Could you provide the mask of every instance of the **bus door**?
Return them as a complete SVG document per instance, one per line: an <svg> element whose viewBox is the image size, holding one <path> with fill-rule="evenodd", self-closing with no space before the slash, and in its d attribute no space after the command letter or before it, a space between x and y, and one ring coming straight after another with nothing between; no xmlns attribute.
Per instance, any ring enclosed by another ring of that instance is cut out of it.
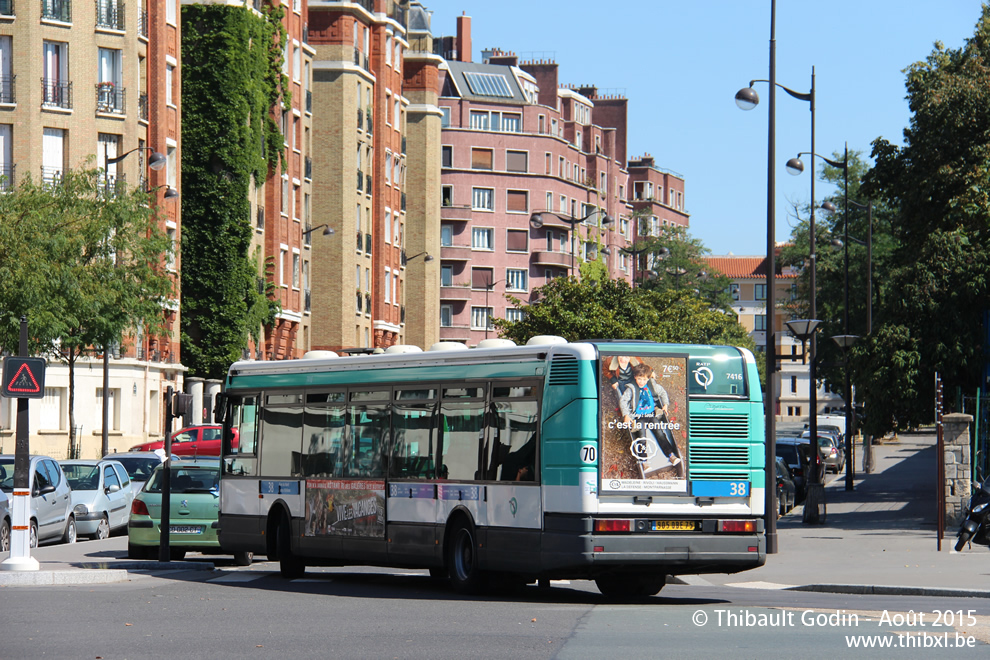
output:
<svg viewBox="0 0 990 660"><path fill-rule="evenodd" d="M486 386L482 384L473 384L465 386L443 388L438 428L436 452L439 466L436 523L441 529L455 510L464 510L468 512L477 526L486 526L488 522L484 486L480 483L484 478L481 457L486 425Z"/></svg>

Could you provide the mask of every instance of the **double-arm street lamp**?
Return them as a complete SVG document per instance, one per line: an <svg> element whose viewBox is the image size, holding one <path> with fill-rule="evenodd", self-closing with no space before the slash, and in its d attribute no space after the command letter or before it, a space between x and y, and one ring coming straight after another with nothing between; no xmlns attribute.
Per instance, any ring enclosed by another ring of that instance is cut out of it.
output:
<svg viewBox="0 0 990 660"><path fill-rule="evenodd" d="M109 157L109 143L104 141L104 194L109 195L109 166L117 164L134 152L145 150L150 152L147 165L151 170L159 171L167 165L167 157L147 146L140 146L114 157ZM106 456L109 452L108 429L109 421L109 356L110 348L107 341L103 343L103 385L101 447L101 456ZM173 199L178 197L178 192L167 185L163 199ZM145 192L152 192L149 188Z"/></svg>
<svg viewBox="0 0 990 660"><path fill-rule="evenodd" d="M544 220L543 216L551 216L570 226L570 240L571 262L570 275L573 276L575 263L576 242L574 239L576 234L575 229L579 224L600 218L600 221L596 223L603 227L613 221L603 210L596 207L584 217L579 218L554 212L548 210L531 214L530 219L530 226L534 229L541 229L544 225Z"/></svg>
<svg viewBox="0 0 990 660"><path fill-rule="evenodd" d="M780 85L776 82L775 0L771 0L769 55L769 78L765 80L753 80L748 87L741 90L735 96L737 105L744 110L753 109L760 100L752 86L757 82L769 83L767 198L767 243L766 274L767 286L766 377L767 381L765 406L766 428L766 448L765 467L768 484L776 471L775 446L775 428L776 398L775 393L776 351L774 339L775 275L775 150L775 120L776 90L778 85L794 98L810 102L814 111L814 93L803 94ZM778 546L775 504L775 491L767 487L765 495L765 525L767 544L767 553L776 553ZM812 111L812 126L814 126L814 115Z"/></svg>

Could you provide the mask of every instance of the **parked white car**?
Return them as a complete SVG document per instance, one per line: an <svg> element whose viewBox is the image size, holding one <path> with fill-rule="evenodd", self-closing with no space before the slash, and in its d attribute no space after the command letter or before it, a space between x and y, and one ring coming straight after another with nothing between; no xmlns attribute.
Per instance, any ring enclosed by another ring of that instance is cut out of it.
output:
<svg viewBox="0 0 990 660"><path fill-rule="evenodd" d="M78 534L96 539L105 539L115 530L125 528L129 519L133 494L130 477L122 464L115 460L65 460L59 462L72 488L72 507Z"/></svg>

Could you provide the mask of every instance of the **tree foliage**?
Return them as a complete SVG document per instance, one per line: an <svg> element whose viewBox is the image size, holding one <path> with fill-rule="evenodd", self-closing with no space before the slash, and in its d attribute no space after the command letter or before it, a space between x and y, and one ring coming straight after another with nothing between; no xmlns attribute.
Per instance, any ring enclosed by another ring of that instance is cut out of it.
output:
<svg viewBox="0 0 990 660"><path fill-rule="evenodd" d="M121 342L125 331L138 325L153 334L163 331L164 310L176 296L173 281L164 266L171 258L172 244L149 205L149 195L141 190L108 189L102 172L96 169L66 170L55 184L37 183L27 176L18 187L0 197L0 348L11 353L18 352L20 316L28 317L29 353L45 355L69 365L69 426L74 430L74 369L77 359L88 351Z"/></svg>
<svg viewBox="0 0 990 660"><path fill-rule="evenodd" d="M183 11L183 141L182 360L194 375L222 379L231 362L239 358L250 336L259 341L261 325L270 324L280 311L259 256L250 252L253 231L249 196L252 180L262 182L283 155L283 137L270 112L288 101L281 65L285 33L281 23L281 8L276 7L260 18L244 6L206 5L184 5Z"/></svg>
<svg viewBox="0 0 990 660"><path fill-rule="evenodd" d="M509 300L526 314L520 321L492 319L501 336L521 344L538 335L559 335L570 341L598 338L607 339L638 339L669 343L725 344L745 347L755 351L755 343L734 316L712 309L707 301L698 298L696 293L687 289L658 291L631 287L623 280L604 279L591 281L579 281L573 278L557 278L536 290L537 301L528 305L509 295Z"/></svg>

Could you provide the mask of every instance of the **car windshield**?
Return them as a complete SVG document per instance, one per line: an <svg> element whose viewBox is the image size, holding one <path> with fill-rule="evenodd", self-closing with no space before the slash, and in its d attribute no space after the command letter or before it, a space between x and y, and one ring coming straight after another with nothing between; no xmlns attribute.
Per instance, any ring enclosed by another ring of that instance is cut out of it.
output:
<svg viewBox="0 0 990 660"><path fill-rule="evenodd" d="M161 460L157 457L115 457L115 459L123 465L129 476L133 481L145 482L157 466L161 464Z"/></svg>
<svg viewBox="0 0 990 660"><path fill-rule="evenodd" d="M0 460L0 490L7 493L13 492L14 458L4 458Z"/></svg>
<svg viewBox="0 0 990 660"><path fill-rule="evenodd" d="M63 464L62 468L70 485L73 490L96 490L99 486L99 466L79 464Z"/></svg>
<svg viewBox="0 0 990 660"><path fill-rule="evenodd" d="M182 467L171 467L170 490L172 494L187 493L209 493L218 489L219 481L219 465L215 467L202 467L198 468ZM162 489L162 480L163 470L157 469L146 487L146 492L160 493Z"/></svg>

